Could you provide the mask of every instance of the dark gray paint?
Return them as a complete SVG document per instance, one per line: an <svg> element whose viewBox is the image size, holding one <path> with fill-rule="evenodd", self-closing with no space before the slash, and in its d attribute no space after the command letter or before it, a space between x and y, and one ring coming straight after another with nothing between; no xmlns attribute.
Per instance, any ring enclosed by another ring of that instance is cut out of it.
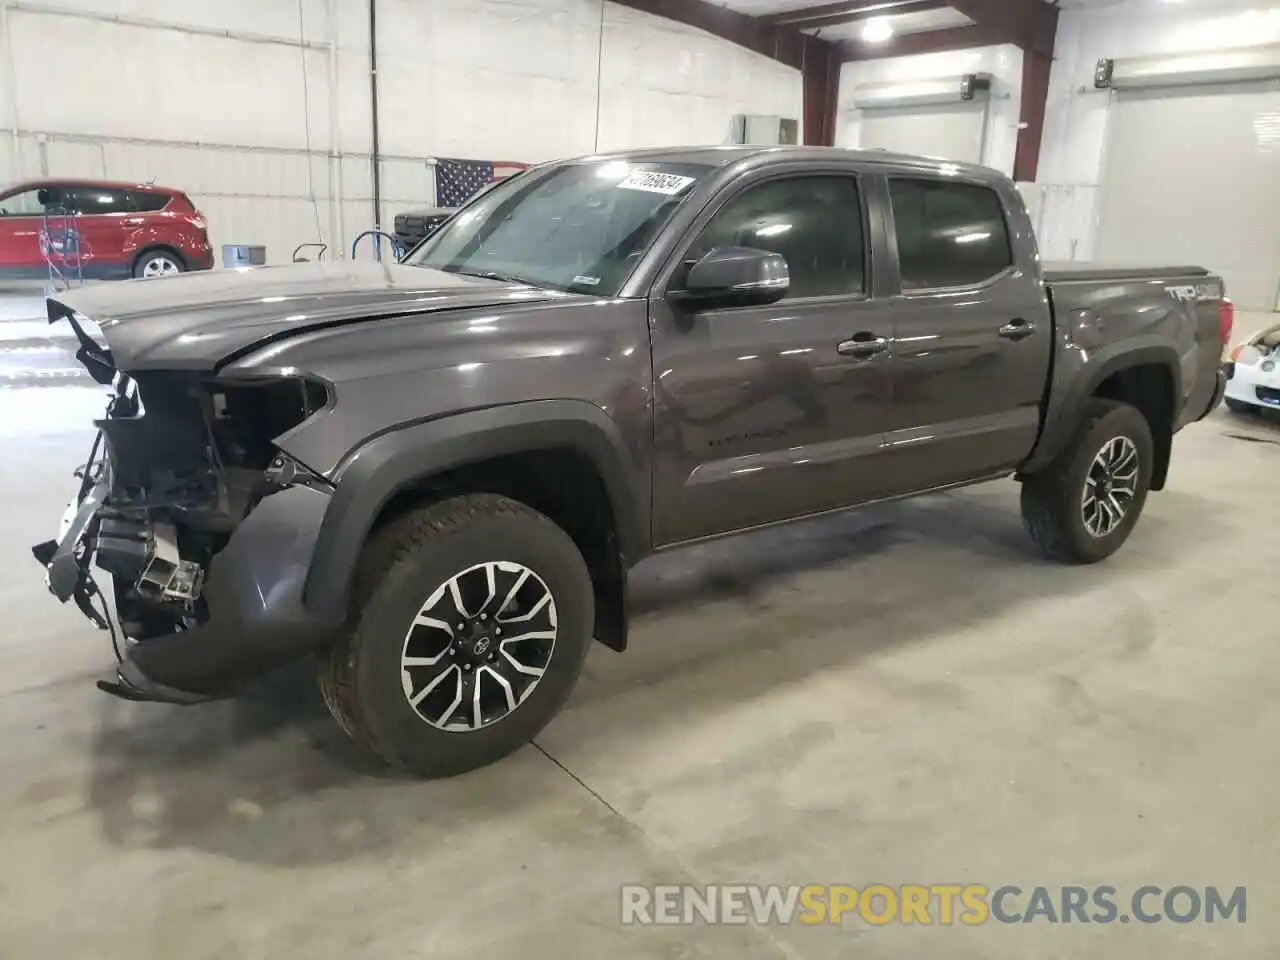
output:
<svg viewBox="0 0 1280 960"><path fill-rule="evenodd" d="M344 468L334 493L333 507L324 514L304 596L308 606L340 619L345 609L347 585L364 541L382 506L406 483L495 455L494 451L510 454L559 447L576 449L596 464L615 512L617 542L623 565L637 562L649 549L648 447L628 449L615 420L594 404L576 400L550 400L490 407L426 421L383 434L365 444Z"/></svg>
<svg viewBox="0 0 1280 960"><path fill-rule="evenodd" d="M1206 276L1221 290L1221 280L1196 267L1172 272L1164 279L1058 281L1050 286L1055 327L1054 359L1040 442L1023 467L1030 472L1043 467L1069 438L1080 407L1104 378L1119 369L1137 364L1158 363L1168 368L1174 385L1175 429L1203 416L1217 393L1219 365L1222 351L1217 300L1179 301L1168 294L1165 287L1204 283Z"/></svg>
<svg viewBox="0 0 1280 960"><path fill-rule="evenodd" d="M624 565L655 549L863 503L1042 467L1068 442L1086 400L1103 377L1127 364L1162 363L1174 381L1177 425L1203 415L1216 393L1218 356L1217 301L1178 302L1165 286L1207 282L1200 267L1125 272L1114 268L1057 270L1047 286L1027 213L1011 181L989 169L836 149L734 147L618 156L715 165L648 249L617 299L602 300L394 265L313 264L132 283L60 294L50 313L66 308L100 321L117 363L124 370L181 369L238 377L305 373L329 384L331 405L278 441L284 450L336 483L332 504L324 513L304 596L309 609L340 612L352 566L377 512L393 492L438 470L523 449L570 446L594 461L612 498ZM788 300L768 306L698 311L665 295L699 229L734 192L772 177L841 172L860 180L870 266L865 295ZM941 177L988 185L1001 196L1013 240L1014 266L988 281L965 288L901 293L887 180L890 175ZM885 339L886 350L863 357L839 349L855 336ZM1011 340L1000 332L1012 323L1027 335Z"/></svg>
<svg viewBox="0 0 1280 960"><path fill-rule="evenodd" d="M295 486L265 498L242 523L226 547L212 560L202 595L214 614L206 624L130 646L129 660L142 677L122 677L136 687L149 683L178 691L216 696L235 686L240 681L285 662L331 639L336 625L343 621L326 610L321 614L303 604L303 588L312 564L317 537L331 500L325 492Z"/></svg>
<svg viewBox="0 0 1280 960"><path fill-rule="evenodd" d="M214 370L227 359L264 344L355 321L370 322L387 317L413 315L420 318L487 305L516 308L529 303L574 299L570 295L488 280L398 265L346 261L297 264L249 269L235 269L74 289L51 298L51 318L57 306L80 313L99 324L117 363L124 370Z"/></svg>
<svg viewBox="0 0 1280 960"><path fill-rule="evenodd" d="M1156 266L1149 264L1119 264L1092 262L1045 262L1043 266L1043 276L1048 283L1089 281L1140 280L1145 279L1164 280L1172 276L1202 280L1210 275L1205 268L1196 266Z"/></svg>

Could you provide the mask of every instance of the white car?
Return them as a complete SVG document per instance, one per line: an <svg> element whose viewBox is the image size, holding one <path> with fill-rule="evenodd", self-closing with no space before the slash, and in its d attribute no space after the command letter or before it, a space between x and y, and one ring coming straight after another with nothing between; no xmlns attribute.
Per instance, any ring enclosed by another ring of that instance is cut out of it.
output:
<svg viewBox="0 0 1280 960"><path fill-rule="evenodd" d="M1230 361L1226 366L1227 382L1224 401L1228 409L1236 413L1253 413L1264 407L1280 409L1280 323L1266 329L1232 351Z"/></svg>

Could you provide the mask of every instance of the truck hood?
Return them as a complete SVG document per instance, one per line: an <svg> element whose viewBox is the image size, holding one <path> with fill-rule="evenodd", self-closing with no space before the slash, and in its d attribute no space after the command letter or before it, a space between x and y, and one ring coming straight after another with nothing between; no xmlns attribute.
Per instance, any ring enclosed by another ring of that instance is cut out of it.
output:
<svg viewBox="0 0 1280 960"><path fill-rule="evenodd" d="M413 313L428 313L560 299L574 299L573 295L526 285L395 264L324 262L271 267L219 270L206 273L87 286L56 294L47 300L50 323L69 320L81 344L81 357L99 382L108 382L115 371L168 370L212 370L261 345L316 329Z"/></svg>

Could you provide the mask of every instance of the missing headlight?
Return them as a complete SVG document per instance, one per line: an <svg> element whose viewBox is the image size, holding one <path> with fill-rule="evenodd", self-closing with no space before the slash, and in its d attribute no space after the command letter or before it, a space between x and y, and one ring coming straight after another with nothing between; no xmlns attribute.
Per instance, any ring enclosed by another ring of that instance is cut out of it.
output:
<svg viewBox="0 0 1280 960"><path fill-rule="evenodd" d="M282 377L260 380L225 381L210 385L212 426L219 455L223 464L257 470L267 470L277 453L273 441L305 421L325 406L329 400L328 390L323 383L305 377Z"/></svg>

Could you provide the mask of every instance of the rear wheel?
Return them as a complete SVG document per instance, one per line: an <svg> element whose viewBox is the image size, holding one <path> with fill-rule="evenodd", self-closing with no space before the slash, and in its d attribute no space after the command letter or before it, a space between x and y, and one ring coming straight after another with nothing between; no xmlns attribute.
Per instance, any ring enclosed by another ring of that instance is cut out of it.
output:
<svg viewBox="0 0 1280 960"><path fill-rule="evenodd" d="M563 705L579 676L591 637L594 593L584 560L570 537L548 518L517 502L495 495L469 495L434 504L395 520L369 542L356 575L351 629L320 664L320 686L337 722L389 763L425 777L448 776L489 764L532 740Z"/></svg>
<svg viewBox="0 0 1280 960"><path fill-rule="evenodd" d="M1154 449L1150 427L1144 415L1134 407L1114 400L1091 399L1073 441L1046 470L1023 479L1021 502L1024 523L1032 539L1051 558L1070 563L1094 563L1111 555L1127 540L1144 507L1152 475Z"/></svg>
<svg viewBox="0 0 1280 960"><path fill-rule="evenodd" d="M1234 413L1244 415L1257 413L1259 409L1257 405L1253 404L1230 397L1224 397L1224 403L1228 410Z"/></svg>
<svg viewBox="0 0 1280 960"><path fill-rule="evenodd" d="M152 278L176 275L185 271L185 265L180 257L174 252L164 249L155 249L143 252L135 261L133 272L134 278Z"/></svg>

